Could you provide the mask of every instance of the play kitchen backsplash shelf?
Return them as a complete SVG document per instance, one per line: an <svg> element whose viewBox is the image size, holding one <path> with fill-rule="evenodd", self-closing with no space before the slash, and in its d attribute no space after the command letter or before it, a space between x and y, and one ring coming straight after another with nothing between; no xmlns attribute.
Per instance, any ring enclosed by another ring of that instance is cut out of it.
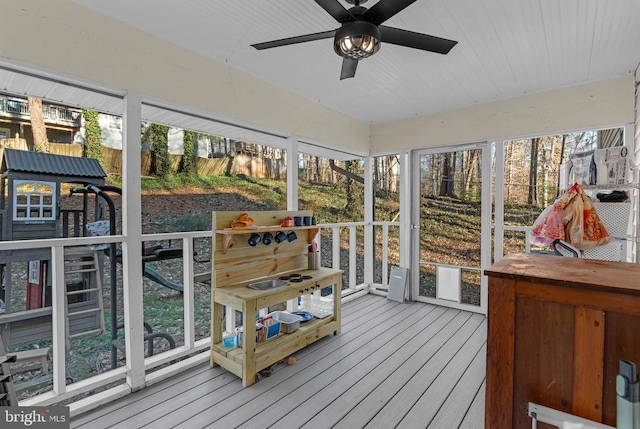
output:
<svg viewBox="0 0 640 429"><path fill-rule="evenodd" d="M222 241L222 250L225 254L229 248L237 244L239 240L247 241L250 246L254 247L260 244L267 245L291 242L304 237L297 237L306 233L306 243L311 245L319 230L318 225L282 226L278 223L276 224L257 224L251 227L234 228L230 227L214 230L215 233L223 236ZM249 242L252 238L255 242ZM268 237L268 240L263 238Z"/></svg>

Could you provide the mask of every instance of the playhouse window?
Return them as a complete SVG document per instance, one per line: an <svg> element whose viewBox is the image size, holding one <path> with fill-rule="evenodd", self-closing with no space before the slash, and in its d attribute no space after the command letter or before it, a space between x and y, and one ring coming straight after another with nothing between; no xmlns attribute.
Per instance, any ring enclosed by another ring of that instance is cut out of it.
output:
<svg viewBox="0 0 640 429"><path fill-rule="evenodd" d="M13 211L13 220L55 220L55 204L56 206L55 182L15 180L14 182Z"/></svg>

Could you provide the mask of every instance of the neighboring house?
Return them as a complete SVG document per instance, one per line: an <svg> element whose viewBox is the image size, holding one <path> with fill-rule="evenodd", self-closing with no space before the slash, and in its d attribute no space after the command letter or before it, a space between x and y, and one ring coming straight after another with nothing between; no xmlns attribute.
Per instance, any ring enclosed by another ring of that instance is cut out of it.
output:
<svg viewBox="0 0 640 429"><path fill-rule="evenodd" d="M205 134L197 133L195 153L198 158L218 158L231 157L233 165L229 167L222 167L223 171L260 177L280 178L283 174L284 150L267 148L258 144ZM85 122L81 109L43 103L43 116L47 132L47 138L50 143L85 145ZM0 142L4 139L11 139L14 143L11 147L24 149L24 143L31 150L33 146L33 135L31 131L31 120L27 99L0 94ZM102 147L118 150L122 150L123 134L123 121L121 116L99 113L98 118ZM169 126L167 143L169 156L181 157L184 153L184 129ZM212 171L220 171L220 166L215 162L216 167L201 166L201 174L212 174ZM150 150L150 142L142 141L141 151ZM148 123L143 121L141 125L141 135L146 129ZM59 154L80 156L79 152L69 153L65 151ZM177 171L179 162L173 168ZM107 168L111 173L118 170L111 170ZM113 165L110 161L106 165Z"/></svg>
<svg viewBox="0 0 640 429"><path fill-rule="evenodd" d="M98 113L98 122L101 132L101 142L103 146L118 150L122 150L122 144L123 140L122 131L122 117L103 113ZM168 153L171 155L183 155L184 151L183 140L185 131L179 128L170 127L168 133ZM211 149L211 144L208 136L199 136L197 143L197 156L204 158L210 157ZM74 142L80 144L84 144L84 122L81 131L77 135ZM143 123L141 126L141 134L143 134L149 124ZM149 150L148 143L143 141L142 144L142 150Z"/></svg>
<svg viewBox="0 0 640 429"><path fill-rule="evenodd" d="M30 115L27 100L22 98L0 95L0 139L16 138L26 140L28 146L32 148L33 142L33 135L31 129ZM82 114L82 110L68 107L43 103L43 116L47 132L47 137L50 143L73 143L76 138L76 134L80 131Z"/></svg>

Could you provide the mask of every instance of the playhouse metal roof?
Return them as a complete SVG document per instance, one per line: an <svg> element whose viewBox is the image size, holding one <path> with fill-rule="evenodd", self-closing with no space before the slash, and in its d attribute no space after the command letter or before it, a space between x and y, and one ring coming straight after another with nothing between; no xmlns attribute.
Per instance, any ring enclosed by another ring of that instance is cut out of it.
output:
<svg viewBox="0 0 640 429"><path fill-rule="evenodd" d="M2 173L9 171L39 174L46 174L60 176L95 178L105 178L106 174L97 159L74 157L29 151L10 149L4 149L2 165Z"/></svg>

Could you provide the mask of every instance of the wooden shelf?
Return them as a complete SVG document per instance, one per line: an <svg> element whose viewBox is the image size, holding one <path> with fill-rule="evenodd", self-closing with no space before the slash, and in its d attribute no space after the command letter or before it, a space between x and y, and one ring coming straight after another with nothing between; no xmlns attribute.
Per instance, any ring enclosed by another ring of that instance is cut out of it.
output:
<svg viewBox="0 0 640 429"><path fill-rule="evenodd" d="M310 321L301 323L299 329L292 333L286 334L281 333L276 337L261 343L257 343L255 351L256 371L259 371L272 365L274 360L282 360L296 351L316 341L317 336L323 337L339 328L338 322L329 317L321 319L314 319ZM242 346L236 346L231 348L223 346L223 343L215 343L213 347L214 352L219 355L232 360L238 364L242 365L245 354Z"/></svg>
<svg viewBox="0 0 640 429"><path fill-rule="evenodd" d="M285 227L278 225L272 225L270 226L256 226L255 228L239 229L225 228L227 229L216 229L215 232L217 234L230 235L258 233L262 232L273 231L278 231L282 230L285 231L294 230L292 231L303 230L319 230L319 225L303 226L299 226Z"/></svg>
<svg viewBox="0 0 640 429"><path fill-rule="evenodd" d="M232 244L233 237L236 235L249 235L253 233L261 234L265 232L286 231L300 231L307 230L307 243L310 245L319 231L319 227L317 225L303 226L283 227L279 225L272 225L270 226L256 226L255 228L237 229L230 228L214 230L215 234L223 235L222 243L223 247L223 252L226 252Z"/></svg>
<svg viewBox="0 0 640 429"><path fill-rule="evenodd" d="M276 337L265 342L257 344L254 357L255 363L255 372L260 371L270 366L274 363L284 359L299 350L316 341L317 339L331 334L339 329L339 322L330 317L323 319L317 319L307 322L296 331L289 334L280 334ZM232 369L225 366L224 362L233 362L232 368L236 365L242 368L246 354L243 348L238 346L232 348L224 347L222 343L218 343L213 346L214 361L227 369Z"/></svg>

